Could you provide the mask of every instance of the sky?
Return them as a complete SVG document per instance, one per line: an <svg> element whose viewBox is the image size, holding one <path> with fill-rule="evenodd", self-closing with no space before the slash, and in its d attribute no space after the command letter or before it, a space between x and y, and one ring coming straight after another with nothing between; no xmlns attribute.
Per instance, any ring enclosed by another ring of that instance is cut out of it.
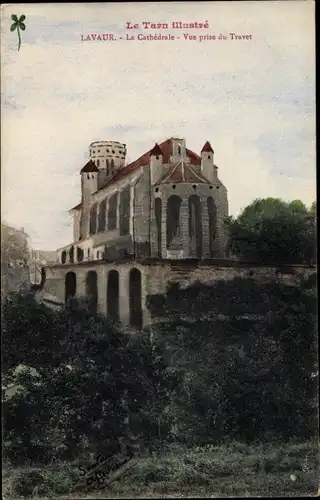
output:
<svg viewBox="0 0 320 500"><path fill-rule="evenodd" d="M314 1L291 1L205 2L45 4L9 4L1 6L1 107L2 219L15 227L23 227L30 237L30 246L39 249L52 250L72 242L72 220L68 211L80 201L80 170L88 160L89 143L99 140L114 140L127 144L127 162L133 161L158 143L170 137L185 137L187 147L199 154L207 139L215 151L214 159L221 180L228 189L230 215L236 215L256 198L277 197L287 200L301 199L308 207L316 198L315 101L315 42ZM156 23L207 23L208 27L197 29L144 29L144 21ZM10 32L11 14L25 15L26 30L21 31L22 44L18 52L18 31ZM155 34L179 36L176 40L126 40L126 35L139 35ZM89 34L113 33L114 41L80 41ZM250 35L248 39L231 39L230 33ZM127 22L140 25L137 30L126 30ZM215 35L216 39L199 41L199 36ZM185 40L183 34L196 35L197 40Z"/></svg>

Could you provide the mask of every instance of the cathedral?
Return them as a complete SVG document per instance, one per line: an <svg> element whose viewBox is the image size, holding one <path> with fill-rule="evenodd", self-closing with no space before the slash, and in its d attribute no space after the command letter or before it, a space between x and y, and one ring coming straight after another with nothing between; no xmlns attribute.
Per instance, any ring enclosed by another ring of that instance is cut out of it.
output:
<svg viewBox="0 0 320 500"><path fill-rule="evenodd" d="M164 291L172 276L174 267L182 270L193 265L195 270L202 263L225 258L226 254L227 237L224 220L228 213L228 200L226 188L218 177L218 168L214 162L214 150L209 142L205 142L201 151L197 153L187 148L185 140L180 138L171 138L157 144L132 163L126 164L127 145L113 141L96 141L89 145L89 160L80 171L81 181L81 201L69 211L73 216L73 240L66 246L57 250L57 262L45 268L45 289L63 302L72 296L88 298L93 308L125 324L141 326L148 323L148 314L145 303L148 294Z"/></svg>

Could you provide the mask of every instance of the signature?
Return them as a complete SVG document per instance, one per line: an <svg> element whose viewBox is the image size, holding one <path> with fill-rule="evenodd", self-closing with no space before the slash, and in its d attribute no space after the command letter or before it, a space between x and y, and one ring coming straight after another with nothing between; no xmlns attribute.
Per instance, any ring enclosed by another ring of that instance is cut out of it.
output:
<svg viewBox="0 0 320 500"><path fill-rule="evenodd" d="M126 472L136 465L137 462L130 463L130 467L122 468L131 461L134 456L135 455L131 454L124 456L117 456L117 452L114 452L107 456L107 457L102 454L98 455L95 460L95 463L86 468L83 466L79 466L80 475L82 478L86 478L86 482L87 486L95 485L98 489L103 489L109 486L110 484L118 479ZM110 479L110 474L119 472Z"/></svg>

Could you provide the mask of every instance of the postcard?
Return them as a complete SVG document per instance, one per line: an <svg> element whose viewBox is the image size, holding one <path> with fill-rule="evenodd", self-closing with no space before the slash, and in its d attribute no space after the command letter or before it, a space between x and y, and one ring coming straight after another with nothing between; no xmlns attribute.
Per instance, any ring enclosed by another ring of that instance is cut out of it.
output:
<svg viewBox="0 0 320 500"><path fill-rule="evenodd" d="M1 5L1 160L2 174L1 257L2 335L4 351L2 402L4 413L4 497L19 496L69 498L98 493L103 498L227 497L316 495L318 462L318 388L316 256L315 2L308 0L271 1L45 3L5 4Z"/></svg>

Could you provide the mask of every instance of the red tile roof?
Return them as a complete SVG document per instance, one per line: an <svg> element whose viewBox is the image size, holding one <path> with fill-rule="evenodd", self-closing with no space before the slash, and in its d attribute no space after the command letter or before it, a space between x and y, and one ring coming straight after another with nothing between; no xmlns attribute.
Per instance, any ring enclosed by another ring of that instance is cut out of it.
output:
<svg viewBox="0 0 320 500"><path fill-rule="evenodd" d="M100 172L99 171L95 164L92 160L89 160L87 164L81 169L80 173L96 172Z"/></svg>
<svg viewBox="0 0 320 500"><path fill-rule="evenodd" d="M113 177L100 189L102 189L125 177L129 174L143 166L149 165L151 153L157 154L158 149L162 152L158 155L163 154L163 163L169 163L169 159L173 152L173 144L172 142L173 138L169 138L160 144L156 144L153 148L145 153L136 160L117 171ZM189 149L186 149L186 153L189 159L191 165L201 165L201 157ZM81 171L81 173L95 171L93 172L98 172L96 165L90 160ZM199 177L198 180L188 181L186 182L209 182L205 180L199 181ZM76 210L81 208L81 203L75 207L70 210ZM193 174L187 174L189 179L194 175L199 176L192 171Z"/></svg>
<svg viewBox="0 0 320 500"><path fill-rule="evenodd" d="M203 183L210 184L208 180L204 178L201 174L197 172L188 164L187 164L181 160L171 168L169 172L167 172L156 184L173 183Z"/></svg>
<svg viewBox="0 0 320 500"><path fill-rule="evenodd" d="M158 156L162 155L163 155L162 151L158 144L156 143L152 150L151 149L150 155L157 155L155 156L160 155Z"/></svg>
<svg viewBox="0 0 320 500"><path fill-rule="evenodd" d="M214 152L212 148L210 143L207 141L203 147L201 151L202 152L212 152L212 153Z"/></svg>

